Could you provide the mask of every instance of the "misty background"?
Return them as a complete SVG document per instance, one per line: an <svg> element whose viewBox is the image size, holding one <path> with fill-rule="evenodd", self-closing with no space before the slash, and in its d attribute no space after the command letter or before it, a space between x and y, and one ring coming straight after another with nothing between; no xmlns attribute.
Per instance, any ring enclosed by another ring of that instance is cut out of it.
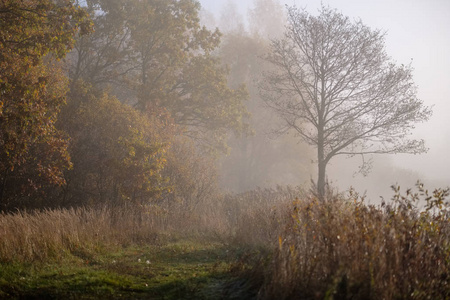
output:
<svg viewBox="0 0 450 300"><path fill-rule="evenodd" d="M396 64L411 64L414 69L414 80L418 88L418 95L424 104L433 108L433 115L427 123L417 124L412 137L425 140L429 151L421 155L376 155L368 158L374 160L371 172L365 176L357 172L362 160L358 156L350 158L339 157L331 161L328 168L328 180L341 190L346 190L351 186L361 193L367 192L368 200L377 203L380 196L390 198L392 194L390 185L399 184L403 190L413 186L419 179L430 190L439 187L447 187L450 183L450 157L448 153L450 142L450 119L448 118L450 93L449 75L450 61L450 2L445 0L414 1L398 0L394 1L382 0L378 1L336 0L321 1L317 0L293 0L289 1L267 0L229 0L223 1L201 0L202 10L202 23L211 28L218 27L224 34L224 42L232 36L246 35L251 36L257 35L266 40L277 37L283 30L285 5L301 7L314 14L323 3L354 19L361 19L366 25L386 32L386 50ZM271 128L265 128L255 135L265 135L261 151L266 151L270 143L281 152L267 153L262 161L270 165L271 178L259 173L259 178L245 179L246 173L239 169L243 164L237 164L232 150L229 157L223 161L223 183L226 188L239 192L259 186L272 186L277 184L308 185L311 179L315 179L316 167L312 162L316 155L315 151L297 143L298 138L285 136L280 139L273 139L267 134ZM254 166L253 176L258 178L258 172L267 172L267 168L258 170L258 166ZM251 86L257 78L251 77L246 79ZM254 98L251 105L256 106L263 104ZM239 182L229 182L226 178L233 178ZM225 63L232 64L233 60L227 61L225 56ZM282 160L276 155L283 155ZM231 163L233 171L229 171ZM241 178L235 176L241 173ZM255 52L262 49L255 48Z"/></svg>

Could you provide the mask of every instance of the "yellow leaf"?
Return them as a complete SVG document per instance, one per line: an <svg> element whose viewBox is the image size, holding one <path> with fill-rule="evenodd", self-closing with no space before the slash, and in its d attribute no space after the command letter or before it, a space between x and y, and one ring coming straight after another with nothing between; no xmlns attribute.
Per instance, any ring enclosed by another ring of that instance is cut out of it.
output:
<svg viewBox="0 0 450 300"><path fill-rule="evenodd" d="M280 235L278 240L279 242L279 249L281 252L282 248L282 242L283 244L282 238Z"/></svg>

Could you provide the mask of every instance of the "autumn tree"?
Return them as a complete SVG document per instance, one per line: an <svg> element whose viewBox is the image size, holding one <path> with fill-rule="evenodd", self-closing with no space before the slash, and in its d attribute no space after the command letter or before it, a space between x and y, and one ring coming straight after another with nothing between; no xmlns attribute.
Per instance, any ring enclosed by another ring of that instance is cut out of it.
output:
<svg viewBox="0 0 450 300"><path fill-rule="evenodd" d="M74 168L65 172L66 183L59 194L55 198L60 201L60 205L67 206L86 204L104 203L119 204L124 202L143 203L153 200L166 191L169 186L167 179L161 174L166 162L166 152L170 145L172 133L166 128L161 119L152 119L106 93L95 94L87 84L77 83L68 95L68 104L63 108L57 126L69 134L71 138L69 149Z"/></svg>
<svg viewBox="0 0 450 300"><path fill-rule="evenodd" d="M59 109L65 98L66 88L66 80L56 60L62 58L73 45L75 34L89 31L89 22L84 11L69 1L34 0L26 1L5 0L0 2L0 203L2 207L16 205L6 202L15 200L47 183L62 184L64 180L62 171L71 165L67 151L67 143L62 133L55 129L54 125Z"/></svg>
<svg viewBox="0 0 450 300"><path fill-rule="evenodd" d="M231 0L227 0L223 5L221 11L220 17L218 21L218 26L223 33L236 33L241 32L245 30L244 20L243 15L241 15L235 2Z"/></svg>
<svg viewBox="0 0 450 300"><path fill-rule="evenodd" d="M253 7L249 11L249 18L250 32L254 35L258 35L263 37L272 39L280 37L283 33L284 28L286 20L285 12L282 5L279 2L279 0L253 0Z"/></svg>
<svg viewBox="0 0 450 300"><path fill-rule="evenodd" d="M109 90L120 99L149 114L162 108L168 111L177 125L184 126L184 134L211 148L223 149L226 133L230 131L242 132L246 130L245 118L247 114L242 102L248 97L244 85L231 90L227 85L227 69L212 52L219 46L221 34L217 31L210 31L200 25L198 14L200 7L199 2L192 0L155 0L149 1L127 0L108 1L104 0L87 0L88 9L94 12L94 20L96 31L93 35L80 39L71 58L71 76L75 80L80 78L102 88L109 85Z"/></svg>
<svg viewBox="0 0 450 300"><path fill-rule="evenodd" d="M275 71L266 73L260 87L265 103L279 114L284 120L284 129L294 130L302 140L317 148L317 158L318 170L317 191L320 199L324 199L326 180L326 166L333 157L340 155L356 155L398 153L422 153L426 151L423 140L408 139L408 136L416 123L428 120L432 112L417 97L417 90L412 77L412 69L410 65L396 65L386 53L384 45L384 33L378 30L372 30L360 21L353 21L329 7L322 7L317 17L295 7L289 7L288 12L289 23L284 37L271 43L271 51L265 58L276 67Z"/></svg>
<svg viewBox="0 0 450 300"><path fill-rule="evenodd" d="M78 37L75 44L72 52L67 55L66 60L68 67L69 76L73 84L77 85L79 80L82 80L97 88L103 88L109 84L116 86L119 85L121 89L125 87L129 84L126 80L127 76L134 68L128 62L134 58L132 45L130 42L130 29L127 25L127 21L125 15L123 1L108 1L90 0L85 2L86 6L85 8L93 20L94 30L91 34Z"/></svg>

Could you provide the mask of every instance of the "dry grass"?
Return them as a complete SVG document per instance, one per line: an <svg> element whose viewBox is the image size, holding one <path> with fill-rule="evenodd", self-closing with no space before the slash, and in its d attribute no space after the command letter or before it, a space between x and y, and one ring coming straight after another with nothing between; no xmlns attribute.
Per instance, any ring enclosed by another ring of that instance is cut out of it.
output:
<svg viewBox="0 0 450 300"><path fill-rule="evenodd" d="M43 261L50 258L59 258L68 253L79 255L87 254L92 251L101 251L104 247L115 246L123 246L133 243L156 242L158 238L155 222L155 218L151 218L148 213L140 207L130 207L115 208L109 207L46 210L38 212L19 211L14 213L0 215L0 261L5 262L15 261L22 262Z"/></svg>
<svg viewBox="0 0 450 300"><path fill-rule="evenodd" d="M222 209L227 221L226 223L229 227L229 233L234 243L240 245L251 247L270 247L279 235L283 227L283 219L287 212L288 206L294 199L305 193L299 188L277 186L276 188L255 189L255 190L237 195L225 197L223 203L224 207Z"/></svg>
<svg viewBox="0 0 450 300"><path fill-rule="evenodd" d="M229 234L234 226L224 212L228 205L223 197L218 197L213 200L205 199L201 202L197 201L193 204L185 201L144 205L132 204L116 206L106 205L99 207L76 208L66 209L50 209L38 211L32 211L20 210L14 213L0 213L0 262L27 262L44 261L50 259L58 259L70 254L81 256L88 256L93 253L101 251L110 251L116 247L123 247L134 244L158 244L165 243L171 236L210 237L220 238L225 242L229 240Z"/></svg>
<svg viewBox="0 0 450 300"><path fill-rule="evenodd" d="M52 209L37 211L20 210L14 213L0 213L0 262L23 262L44 261L48 259L57 259L69 253L78 254L100 251L111 247L147 243L162 243L169 235L210 236L219 238L225 243L234 242L247 245L263 244L270 245L270 240L279 233L272 231L274 226L273 222L279 219L272 216L279 211L274 209L278 203L293 196L294 190L277 188L277 190L261 190L236 196L217 196L213 199L205 198L201 201L173 201L166 203L143 205L129 205L63 209Z"/></svg>
<svg viewBox="0 0 450 300"><path fill-rule="evenodd" d="M397 188L392 204L379 206L366 206L357 195L351 194L346 200L335 197L326 203L321 203L313 197L293 203L285 216L284 228L278 239L269 267L259 270L264 273L264 284L258 295L264 299L450 299L450 226L449 222L450 212L448 205L444 201L448 191L438 190L431 197L419 186L419 194L412 194L409 190L406 196L401 196ZM427 204L423 210L416 208L421 193Z"/></svg>
<svg viewBox="0 0 450 300"><path fill-rule="evenodd" d="M236 245L245 250L235 254L240 259L233 268L247 279L247 283L239 287L265 299L450 299L450 209L446 199L448 190L438 190L430 195L419 184L419 191L415 194L408 191L404 197L397 188L390 204L367 206L359 196L353 193L345 197L331 194L327 203L321 203L313 196L293 188L260 189L239 195L220 197L202 202L195 202L195 209L186 202L155 205L48 210L37 212L20 212L0 215L0 262L30 262L61 258L69 254L88 257L93 253L133 244L146 244L162 243L171 235L189 235L220 238L226 244ZM422 207L418 207L421 198Z"/></svg>

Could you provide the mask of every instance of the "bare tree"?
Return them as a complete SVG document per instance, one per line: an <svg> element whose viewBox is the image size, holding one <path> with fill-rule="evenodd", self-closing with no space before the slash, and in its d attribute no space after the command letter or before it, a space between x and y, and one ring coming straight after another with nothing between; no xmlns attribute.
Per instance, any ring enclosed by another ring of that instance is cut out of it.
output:
<svg viewBox="0 0 450 300"><path fill-rule="evenodd" d="M265 38L278 38L282 36L284 27L286 24L286 17L284 7L280 4L279 0L253 0L253 8L249 9L248 13L250 33L255 34Z"/></svg>
<svg viewBox="0 0 450 300"><path fill-rule="evenodd" d="M417 88L413 81L411 65L396 65L385 52L384 41L384 33L369 28L360 21L353 21L329 7L322 6L318 16L311 15L304 10L288 6L288 23L284 38L272 42L271 51L265 58L275 66L275 71L264 74L264 78L260 83L261 94L267 105L278 113L285 122L285 126L279 131L294 130L302 140L317 148L317 158L318 170L317 191L320 199L324 199L327 162L337 155L355 155L397 153L421 153L426 152L424 141L407 139L415 123L428 120L432 112L417 97Z"/></svg>

